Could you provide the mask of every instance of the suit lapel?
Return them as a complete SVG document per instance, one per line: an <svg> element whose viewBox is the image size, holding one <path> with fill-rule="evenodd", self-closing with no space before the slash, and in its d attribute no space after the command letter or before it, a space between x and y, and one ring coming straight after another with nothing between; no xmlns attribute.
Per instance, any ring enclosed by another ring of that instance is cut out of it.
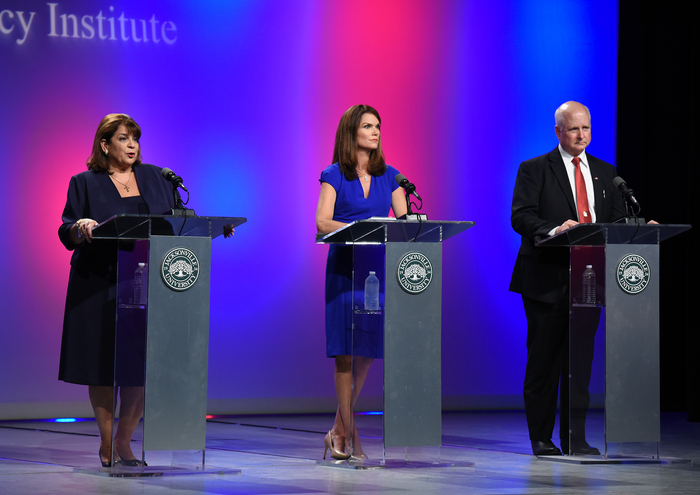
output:
<svg viewBox="0 0 700 495"><path fill-rule="evenodd" d="M121 195L120 194L116 184L112 180L110 174L105 172L105 173L95 173L95 179L99 184L99 190L102 192L103 204L106 209L110 209L110 205L120 204Z"/></svg>
<svg viewBox="0 0 700 495"><path fill-rule="evenodd" d="M150 211L149 204L152 204L151 192L151 188L148 187L146 174L144 176L143 169L139 166L134 166L133 168L134 172L139 188L140 193L149 213L153 213Z"/></svg>
<svg viewBox="0 0 700 495"><path fill-rule="evenodd" d="M558 148L556 148L549 154L550 168L559 184L564 195L570 207L572 212L574 212L574 219L577 215L577 210L572 191L571 186L565 166Z"/></svg>

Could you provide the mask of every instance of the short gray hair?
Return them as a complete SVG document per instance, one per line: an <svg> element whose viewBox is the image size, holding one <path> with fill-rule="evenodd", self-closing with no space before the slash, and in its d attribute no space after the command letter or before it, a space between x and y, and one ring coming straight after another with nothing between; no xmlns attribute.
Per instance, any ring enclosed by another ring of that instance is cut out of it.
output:
<svg viewBox="0 0 700 495"><path fill-rule="evenodd" d="M555 117L555 125L561 127L564 112L568 109L563 107L567 106L572 103L576 103L584 107L588 115L589 121L591 120L591 114L589 108L582 104L578 102L572 101L567 101L561 105L557 108L554 115Z"/></svg>

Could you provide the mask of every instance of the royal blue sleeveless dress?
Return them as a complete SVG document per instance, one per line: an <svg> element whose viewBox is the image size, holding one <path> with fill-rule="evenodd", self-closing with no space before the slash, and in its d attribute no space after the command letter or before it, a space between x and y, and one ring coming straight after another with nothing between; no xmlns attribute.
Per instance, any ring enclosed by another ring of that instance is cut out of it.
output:
<svg viewBox="0 0 700 495"><path fill-rule="evenodd" d="M352 246L330 244L326 270L325 300L326 304L325 320L327 356L350 355L352 351L352 274L353 252ZM337 194L333 220L346 223L375 216L386 217L390 213L392 193L399 187L394 178L400 173L394 168L388 165L384 174L378 177L372 176L368 198L364 198L364 193L359 179L347 180L337 163L328 167L321 173L320 182L326 182L334 188ZM368 335L359 349L356 340L355 355L373 358L383 358L383 335Z"/></svg>

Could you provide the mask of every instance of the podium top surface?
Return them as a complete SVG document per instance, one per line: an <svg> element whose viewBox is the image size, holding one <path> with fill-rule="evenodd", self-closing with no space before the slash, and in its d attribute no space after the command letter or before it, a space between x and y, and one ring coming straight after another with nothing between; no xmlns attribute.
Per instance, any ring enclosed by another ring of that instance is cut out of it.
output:
<svg viewBox="0 0 700 495"><path fill-rule="evenodd" d="M690 229L692 225L682 224L669 224L647 225L619 223L603 223L601 224L579 224L561 233L542 240L536 243L537 246L592 246L608 244L656 244Z"/></svg>
<svg viewBox="0 0 700 495"><path fill-rule="evenodd" d="M474 221L435 221L399 220L392 218L374 218L355 221L335 231L327 234L316 234L316 244L380 244L388 242L418 242L441 242L462 232L474 226Z"/></svg>
<svg viewBox="0 0 700 495"><path fill-rule="evenodd" d="M217 217L166 215L119 214L111 217L94 227L93 232L93 239L147 239L152 235L175 236L206 237L215 238L223 234L226 226L236 227L246 222L247 218L239 217Z"/></svg>

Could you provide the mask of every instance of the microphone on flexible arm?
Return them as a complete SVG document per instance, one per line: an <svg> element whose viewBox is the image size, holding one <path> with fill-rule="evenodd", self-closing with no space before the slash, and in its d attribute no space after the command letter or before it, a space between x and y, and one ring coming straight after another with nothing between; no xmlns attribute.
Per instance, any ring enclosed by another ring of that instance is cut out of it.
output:
<svg viewBox="0 0 700 495"><path fill-rule="evenodd" d="M407 178L402 174L398 173L395 178L396 182L404 189L407 209L406 217L400 217L409 220L427 220L427 215L418 213L416 214L412 211L411 206L410 194L413 194L421 203L419 210L422 208L422 199L415 189L415 185L409 182ZM415 241L420 231L420 227L414 239Z"/></svg>
<svg viewBox="0 0 700 495"><path fill-rule="evenodd" d="M620 176L616 176L613 180L613 185L619 189L623 194L626 199L633 205L639 207L639 204L637 200L634 195L634 192Z"/></svg>
<svg viewBox="0 0 700 495"><path fill-rule="evenodd" d="M184 202L177 191L178 187L188 193L188 203L189 201L189 191L184 185L181 177L176 175L170 168L163 168L161 172L162 176L173 185L173 200L175 207L171 210L170 214L177 216L193 217L196 216L194 210L185 207L186 202ZM184 229L184 222L182 226Z"/></svg>
<svg viewBox="0 0 700 495"><path fill-rule="evenodd" d="M422 199L416 191L415 185L409 182L407 178L402 174L398 173L395 178L396 182L405 190L407 195L412 193L418 200L422 201Z"/></svg>
<svg viewBox="0 0 700 495"><path fill-rule="evenodd" d="M641 207L634 194L634 192L620 176L613 177L613 185L621 191L625 199L625 208L626 214L625 223L646 224L644 217L638 217L638 215L641 211ZM634 212L634 208L636 208L636 212ZM630 206L628 208L628 202ZM631 215L629 214L631 209Z"/></svg>
<svg viewBox="0 0 700 495"><path fill-rule="evenodd" d="M186 192L189 192L187 188L184 186L183 181L181 177L176 175L171 169L166 167L162 169L161 174L165 179L172 183L174 187L178 187L182 189Z"/></svg>

